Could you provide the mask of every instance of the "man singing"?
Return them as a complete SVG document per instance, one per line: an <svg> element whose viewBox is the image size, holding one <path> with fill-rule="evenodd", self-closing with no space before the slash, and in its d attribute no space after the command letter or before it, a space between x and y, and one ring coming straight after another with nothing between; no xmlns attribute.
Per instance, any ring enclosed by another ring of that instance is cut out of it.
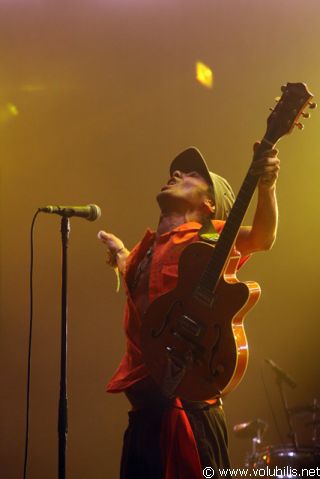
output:
<svg viewBox="0 0 320 479"><path fill-rule="evenodd" d="M227 446L227 434L221 399L202 401L189 401L167 397L151 377L143 360L140 341L140 331L144 314L152 300L175 288L177 283L179 255L186 246L196 241L201 241L201 232L204 226L216 234L221 233L234 201L234 194L228 182L220 176L210 172L199 150L192 147L179 154L171 164L169 181L161 189L157 196L160 213L157 231L147 230L141 241L129 252L122 241L112 234L101 231L98 236L107 247L107 263L118 268L122 276L127 296L125 315L126 352L106 389L113 393L124 392L131 405L128 428L125 433L121 463L121 479L201 479L203 467L211 467L215 478L220 478L219 469L230 467ZM278 215L276 196L276 182L279 170L278 151L273 149L264 152L253 164L249 173L259 176L257 206L251 227L241 226L234 248L241 254L240 267L251 253L271 249L276 236Z"/></svg>

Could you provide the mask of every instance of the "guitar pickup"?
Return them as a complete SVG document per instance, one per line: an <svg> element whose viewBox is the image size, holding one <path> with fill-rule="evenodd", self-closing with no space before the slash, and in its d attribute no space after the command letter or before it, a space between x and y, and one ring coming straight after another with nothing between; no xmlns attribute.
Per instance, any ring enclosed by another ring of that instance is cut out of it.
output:
<svg viewBox="0 0 320 479"><path fill-rule="evenodd" d="M203 304L207 306L212 307L214 299L214 296L213 291L199 286L194 293L193 296L196 300Z"/></svg>
<svg viewBox="0 0 320 479"><path fill-rule="evenodd" d="M178 320L178 324L179 328L181 331L181 333L185 333L195 337L199 337L203 329L202 325L195 321L191 318L185 315L182 315Z"/></svg>

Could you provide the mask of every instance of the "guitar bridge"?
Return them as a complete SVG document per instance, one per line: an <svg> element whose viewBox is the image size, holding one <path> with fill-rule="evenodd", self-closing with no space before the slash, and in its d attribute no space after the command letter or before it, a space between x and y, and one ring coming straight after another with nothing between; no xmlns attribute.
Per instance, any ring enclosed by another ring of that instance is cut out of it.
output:
<svg viewBox="0 0 320 479"><path fill-rule="evenodd" d="M185 351L187 352L180 353L186 362L187 363L193 363L196 359L200 353L203 353L204 348L200 345L192 341L191 339L176 331L172 331L172 335L182 343L189 348Z"/></svg>

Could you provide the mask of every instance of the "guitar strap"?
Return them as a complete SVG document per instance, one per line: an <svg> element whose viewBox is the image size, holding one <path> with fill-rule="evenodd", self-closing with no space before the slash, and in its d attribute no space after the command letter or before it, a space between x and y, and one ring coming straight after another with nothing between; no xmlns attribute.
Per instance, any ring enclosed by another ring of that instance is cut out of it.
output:
<svg viewBox="0 0 320 479"><path fill-rule="evenodd" d="M206 221L208 222L204 223L200 230L198 232L200 239L206 242L213 244L217 243L217 242L219 238L219 234L216 230L212 222L213 221Z"/></svg>

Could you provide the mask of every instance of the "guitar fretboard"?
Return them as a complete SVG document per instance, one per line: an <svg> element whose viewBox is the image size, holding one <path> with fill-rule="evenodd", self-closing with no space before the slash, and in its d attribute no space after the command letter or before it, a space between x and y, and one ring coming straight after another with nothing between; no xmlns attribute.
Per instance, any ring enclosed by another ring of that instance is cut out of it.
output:
<svg viewBox="0 0 320 479"><path fill-rule="evenodd" d="M245 214L248 208L256 187L259 180L259 176L254 176L250 173L251 165L249 169L240 189L218 241L210 259L202 275L198 286L195 292L195 296L199 296L202 300L206 297L210 300L218 282L223 272L231 250L234 244ZM261 142L259 147L254 156L252 163L266 150L271 148L270 142L264 138Z"/></svg>

